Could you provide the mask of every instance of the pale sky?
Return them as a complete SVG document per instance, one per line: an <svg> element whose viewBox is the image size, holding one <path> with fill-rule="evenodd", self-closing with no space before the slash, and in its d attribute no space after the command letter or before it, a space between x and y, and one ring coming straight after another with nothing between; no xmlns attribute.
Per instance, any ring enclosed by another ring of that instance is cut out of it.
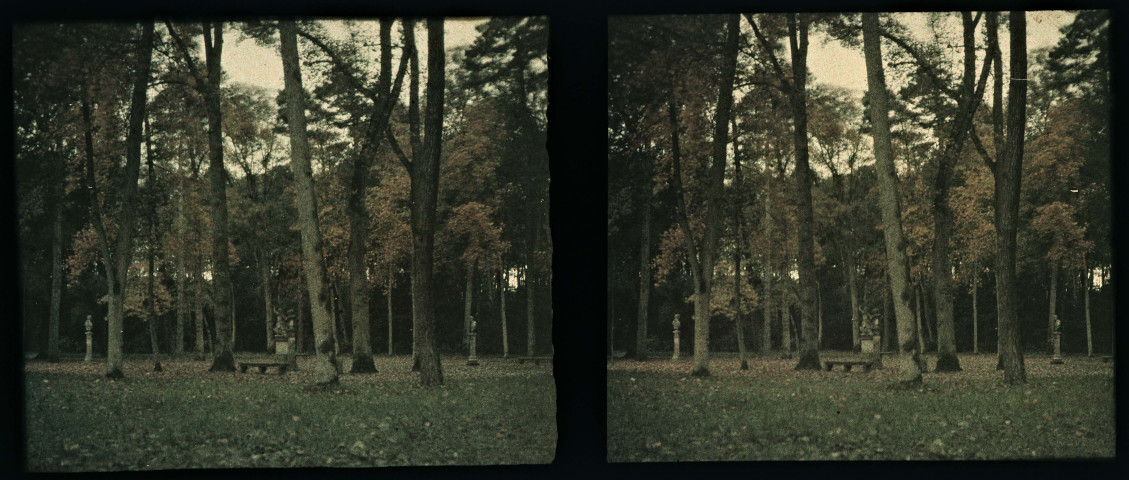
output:
<svg viewBox="0 0 1129 480"><path fill-rule="evenodd" d="M849 89L860 94L866 90L866 75L862 48L846 48L837 41L829 41L828 37L821 32L814 32L810 40L808 66L814 77L816 83L826 83ZM1040 48L1053 46L1061 36L1059 28L1072 22L1075 14L1064 11L1033 11L1027 13L1027 40L1029 53ZM928 26L925 13L902 13L897 15L897 20L909 28L919 41L933 38ZM945 27L955 40L959 41L960 20L958 16L951 14ZM1008 38L1006 25L1001 27L1000 40L1003 57L1003 63L1006 70L1008 54ZM984 22L981 18L977 38L978 46L983 46L983 40L979 33L980 27ZM883 54L893 47L887 42L883 42ZM959 53L952 58L955 67L962 58ZM887 81L891 80L888 74Z"/></svg>
<svg viewBox="0 0 1129 480"><path fill-rule="evenodd" d="M242 39L237 35L230 35L224 48L222 64L230 82L249 84L264 87L273 93L283 88L282 64L277 45L273 47L262 47L250 39ZM480 18L449 18L444 22L445 46L448 51L455 48L471 44L478 35L475 27L488 20ZM426 52L427 38L426 29L422 23L417 23L415 33L417 45L421 52ZM337 38L344 38L347 34L342 22L329 20L327 24L328 33ZM357 21L366 31L370 31L375 39L378 31L377 20L368 21ZM399 43L400 28L398 21L393 30L393 42ZM426 71L426 63L425 54L421 54L420 64L421 74ZM398 60L398 50L394 50L394 62ZM373 45L374 55L379 47ZM300 49L304 42L299 40Z"/></svg>

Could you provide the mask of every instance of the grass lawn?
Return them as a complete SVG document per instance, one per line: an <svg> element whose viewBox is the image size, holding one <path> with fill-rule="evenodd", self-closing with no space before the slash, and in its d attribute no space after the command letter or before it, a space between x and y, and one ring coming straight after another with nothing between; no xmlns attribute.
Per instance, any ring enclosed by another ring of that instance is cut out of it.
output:
<svg viewBox="0 0 1129 480"><path fill-rule="evenodd" d="M311 466L356 467L395 465L442 465L551 463L556 447L555 390L551 365L518 365L516 361L482 357L480 366L468 367L463 358L444 360L445 386L428 390L418 386L418 374L410 373L410 357L376 357L377 375L341 375L339 386L322 391L313 387L313 359L298 359L301 370L280 376L274 373L205 373L211 362L163 359L164 372L153 372L150 359L126 359L124 380L104 380L104 361L87 364L75 360L58 363L30 362L25 367L26 468L30 471L58 471Z"/></svg>
<svg viewBox="0 0 1129 480"><path fill-rule="evenodd" d="M1099 358L1066 357L1064 365L1051 365L1048 355L1027 355L1025 361L1029 383L1014 387L1004 385L994 355L960 355L963 373L925 373L923 387L909 390L892 388L891 369L870 371L793 371L795 360L752 356L749 371L739 371L736 357L711 358L711 376L703 379L688 376L692 360L617 361L608 363L608 460L612 462L673 461L874 459L879 460L1097 458L1112 458L1115 453L1115 412L1113 363L1102 363ZM820 352L823 358L844 357L846 353Z"/></svg>

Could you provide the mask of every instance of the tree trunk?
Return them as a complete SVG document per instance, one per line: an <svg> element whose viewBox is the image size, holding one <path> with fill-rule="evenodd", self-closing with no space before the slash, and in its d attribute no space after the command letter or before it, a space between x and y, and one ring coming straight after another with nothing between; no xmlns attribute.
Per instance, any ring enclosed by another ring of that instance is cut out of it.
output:
<svg viewBox="0 0 1129 480"><path fill-rule="evenodd" d="M271 282L270 267L267 260L269 256L265 254L261 254L261 272L264 297L264 305L265 313L264 317L266 340L266 351L273 354L275 347L274 333L275 329L275 320L273 316L273 295Z"/></svg>
<svg viewBox="0 0 1129 480"><path fill-rule="evenodd" d="M425 130L418 155L413 153L414 159L411 164L411 227L414 251L412 260L413 300L416 315L414 336L417 340L417 356L422 386L429 387L443 385L443 377L437 343L437 326L433 293L433 266L435 217L439 182L439 163L441 155L441 132L443 116L445 65L443 19L429 18L427 22L428 39L426 108L423 125ZM415 57L414 28L409 21L406 25L405 37ZM418 94L418 59L413 57L412 92ZM418 112L418 96L412 94L409 109Z"/></svg>
<svg viewBox="0 0 1129 480"><path fill-rule="evenodd" d="M52 263L50 312L48 334L47 356L48 362L59 362L59 332L63 271L62 244L63 240L62 229L62 222L64 199L61 181L56 187L55 204L53 211L52 238Z"/></svg>
<svg viewBox="0 0 1129 480"><path fill-rule="evenodd" d="M1089 266L1085 264L1084 281L1084 287L1083 292L1085 316L1087 340L1087 356L1093 357L1093 341L1091 325L1090 304L1090 291L1092 282L1091 277L1091 271Z"/></svg>
<svg viewBox="0 0 1129 480"><path fill-rule="evenodd" d="M816 299L818 327L817 332L817 344L821 349L822 347L823 314L823 308L820 283L817 281Z"/></svg>
<svg viewBox="0 0 1129 480"><path fill-rule="evenodd" d="M731 128L734 139L734 155L735 177L734 185L738 196L734 213L736 231L738 239L735 246L734 257L735 272L734 281L734 318L740 364L740 370L748 370L748 365L746 354L744 318L741 303L741 278L742 268L741 264L743 248L746 241L743 226L743 192L741 171L740 152L736 139L738 135L736 118L730 118Z"/></svg>
<svg viewBox="0 0 1129 480"><path fill-rule="evenodd" d="M1009 13L1010 53L1010 86L1007 103L1007 131L1004 155L998 158L994 171L995 181L995 218L997 237L996 271L997 281L997 305L1001 350L1000 356L1006 384L1026 384L1026 376L1020 339L1018 312L1018 295L1016 281L1016 238L1019 219L1018 211L1022 174L1023 147L1026 117L1027 71L1026 30L1026 20L1024 11L1013 11Z"/></svg>
<svg viewBox="0 0 1129 480"><path fill-rule="evenodd" d="M781 295L781 321L782 341L781 348L785 353L785 358L790 358L793 351L792 332L792 325L791 302L787 295Z"/></svg>
<svg viewBox="0 0 1129 480"><path fill-rule="evenodd" d="M1053 341L1055 329L1056 312L1059 269L1059 263L1054 260L1050 274L1049 301L1049 306L1047 330L1047 341L1049 346L1053 349Z"/></svg>
<svg viewBox="0 0 1129 480"><path fill-rule="evenodd" d="M650 288L652 279L650 249L651 235L651 215L650 200L652 187L650 181L652 175L650 169L650 161L644 171L645 180L642 189L645 193L640 195L640 201L639 205L642 211L643 220L641 228L640 251L639 296L637 319L636 340L636 361L646 360L647 356L648 314L649 308Z"/></svg>
<svg viewBox="0 0 1129 480"><path fill-rule="evenodd" d="M923 317L922 296L920 287L914 288L915 298L915 316L917 341L920 348L919 352L924 352L925 348L925 343L923 323L924 323Z"/></svg>
<svg viewBox="0 0 1129 480"><path fill-rule="evenodd" d="M473 261L466 265L464 304L464 321L463 344L469 350L472 315L473 293L473 282L475 266Z"/></svg>
<svg viewBox="0 0 1129 480"><path fill-rule="evenodd" d="M764 294L765 298L764 307L764 316L762 332L762 352L767 353L772 350L772 326L776 310L774 290L772 245L770 239L763 251L765 262L763 272ZM772 194L771 187L766 185L763 222L764 238L769 239L773 238L772 217L771 212Z"/></svg>
<svg viewBox="0 0 1129 480"><path fill-rule="evenodd" d="M148 251L147 292L148 304L147 319L151 351L153 357L154 367L154 371L162 371L158 339L158 328L157 324L158 320L155 310L154 279L154 254L152 241L154 237L150 236L151 242Z"/></svg>
<svg viewBox="0 0 1129 480"><path fill-rule="evenodd" d="M508 286L508 280L505 268L503 265L500 275L501 282L500 287L500 316L502 336L502 340L503 358L509 358L508 327L506 317L506 290ZM610 306L611 296L608 297L610 312Z"/></svg>
<svg viewBox="0 0 1129 480"><path fill-rule="evenodd" d="M853 259L848 261L847 269L848 275L848 289L851 307L852 351L859 351L861 347L859 335L861 324L860 306L857 287L858 281L857 267Z"/></svg>
<svg viewBox="0 0 1129 480"><path fill-rule="evenodd" d="M972 317L973 329L973 353L978 355L978 345L979 341L978 326L978 279L974 278L973 282L972 299L972 305L973 313Z"/></svg>
<svg viewBox="0 0 1129 480"><path fill-rule="evenodd" d="M328 292L322 245L322 237L317 216L317 207L310 163L310 152L306 128L305 109L305 93L302 87L295 24L291 21L281 21L279 24L287 106L288 127L291 146L291 167L293 171L297 193L297 207L301 229L303 262L314 330L316 359L315 376L317 385L337 384L338 372L332 337L333 333L332 319L328 307Z"/></svg>
<svg viewBox="0 0 1129 480"><path fill-rule="evenodd" d="M892 321L893 314L893 300L887 285L881 289L883 299L882 304L883 312L881 329L882 335L882 352L887 352L891 351L890 346L890 340L897 335L893 328L897 323Z"/></svg>
<svg viewBox="0 0 1129 480"><path fill-rule="evenodd" d="M109 292L108 299L109 305L106 378L123 378L122 362L123 358L124 302L128 276L128 268L132 262L134 227L136 220L138 181L140 165L143 121L146 115L146 106L154 37L154 25L148 21L144 26L136 51L137 65L133 81L126 147L126 162L118 193L121 203L120 225L115 243L115 254L106 259ZM92 146L88 137L89 159L92 163ZM98 202L96 194L93 201ZM89 109L84 114L89 115Z"/></svg>
<svg viewBox="0 0 1129 480"><path fill-rule="evenodd" d="M393 280L393 269L390 264L388 271L388 276L386 285L387 317L388 339L387 337L388 356L392 357L394 353L393 342L393 307L392 302Z"/></svg>
<svg viewBox="0 0 1129 480"><path fill-rule="evenodd" d="M883 223L889 283L892 296L897 329L898 355L894 362L897 369L897 381L904 385L920 384L922 377L919 362L920 345L915 340L915 331L910 304L910 290L908 268L901 222L901 208L890 134L889 110L879 34L878 15L874 13L862 13L862 20L865 57L872 129Z"/></svg>
<svg viewBox="0 0 1129 480"><path fill-rule="evenodd" d="M535 283L533 277L533 272L532 263L527 263L525 279L526 293L526 306L527 328L527 341L526 356L533 356L536 342L535 329ZM534 261L531 254L527 258L528 262Z"/></svg>
<svg viewBox="0 0 1129 480"><path fill-rule="evenodd" d="M189 254L181 242L182 247L176 254L176 288L177 292L176 303L176 315L175 338L173 344L174 354L183 355L185 351L184 337L185 333L185 319L188 314L187 297L187 274L184 257ZM178 178L176 225L177 238L183 242L186 234L186 218L184 212L184 183L182 178Z"/></svg>
<svg viewBox="0 0 1129 480"><path fill-rule="evenodd" d="M194 301L195 319L194 324L196 332L195 343L194 347L196 352L195 359L199 361L205 359L205 343L204 324L205 320L204 305L204 299L202 293L202 280L198 274L197 279L193 288L194 294Z"/></svg>
<svg viewBox="0 0 1129 480"><path fill-rule="evenodd" d="M989 60L985 62L979 81L974 80L976 59L975 24L971 12L962 12L964 55L964 69L957 112L949 138L938 160L938 170L935 178L933 210L934 217L933 268L933 288L937 327L937 348L938 354L937 372L961 371L959 360L955 352L955 333L954 329L951 252L951 239L954 219L950 204L949 193L953 172L971 126L974 115L982 98L990 65Z"/></svg>

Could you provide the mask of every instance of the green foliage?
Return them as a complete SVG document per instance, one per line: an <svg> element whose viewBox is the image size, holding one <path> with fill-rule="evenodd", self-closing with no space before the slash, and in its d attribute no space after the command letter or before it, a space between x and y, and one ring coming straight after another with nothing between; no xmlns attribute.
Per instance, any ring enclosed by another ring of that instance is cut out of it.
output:
<svg viewBox="0 0 1129 480"><path fill-rule="evenodd" d="M102 365L74 362L29 364L25 379L25 416L27 423L27 466L30 471L87 471L201 468L360 467L407 465L459 465L547 463L553 459L556 442L555 398L552 378L545 366L519 365L497 359L480 359L480 367L445 364L446 385L438 389L421 389L409 370L410 358L375 358L379 376L344 376L339 386L324 390L310 390L313 360L299 360L302 370L284 375L245 373L204 374L207 363L165 359L163 372L152 373L146 360L125 361L126 379L111 382L100 378Z"/></svg>

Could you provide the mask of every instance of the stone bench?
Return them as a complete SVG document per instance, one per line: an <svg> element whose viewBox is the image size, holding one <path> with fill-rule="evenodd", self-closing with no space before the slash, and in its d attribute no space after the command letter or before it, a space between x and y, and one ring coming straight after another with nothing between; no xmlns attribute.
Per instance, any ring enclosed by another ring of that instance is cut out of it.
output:
<svg viewBox="0 0 1129 480"><path fill-rule="evenodd" d="M246 373L249 367L257 367L260 373L265 373L268 368L275 367L280 375L285 374L288 367L290 367L289 363L268 361L242 361L237 363L241 373Z"/></svg>
<svg viewBox="0 0 1129 480"><path fill-rule="evenodd" d="M831 371L835 365L841 365L844 367L844 371L850 371L853 366L863 366L863 372L868 372L874 363L874 360L844 359L839 359L837 360L823 360L824 368L825 371Z"/></svg>
<svg viewBox="0 0 1129 480"><path fill-rule="evenodd" d="M532 362L536 365L543 361L552 362L553 357L549 356L526 356L524 357L518 357L518 363L521 364L527 362Z"/></svg>

